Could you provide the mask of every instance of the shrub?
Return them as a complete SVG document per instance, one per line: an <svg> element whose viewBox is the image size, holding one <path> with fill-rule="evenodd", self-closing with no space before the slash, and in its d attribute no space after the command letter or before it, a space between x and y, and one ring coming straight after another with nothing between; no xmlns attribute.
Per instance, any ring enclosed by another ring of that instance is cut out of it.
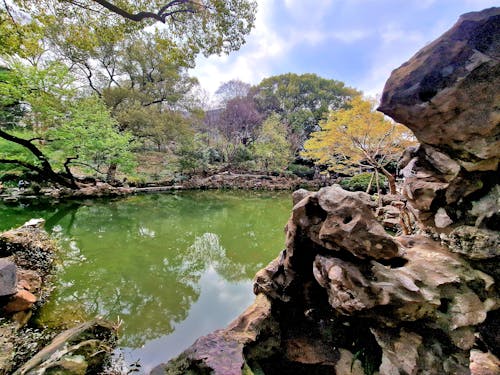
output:
<svg viewBox="0 0 500 375"><path fill-rule="evenodd" d="M372 177L372 173L361 173L351 177L342 179L339 184L345 189L351 191L366 191L368 187L370 181ZM387 179L381 174L379 174L379 180L381 192L385 192L388 186ZM369 193L373 194L377 192L377 189L375 179L373 180Z"/></svg>
<svg viewBox="0 0 500 375"><path fill-rule="evenodd" d="M297 176L302 178L313 179L315 172L314 168L305 165L297 164L290 164L287 169L289 172Z"/></svg>

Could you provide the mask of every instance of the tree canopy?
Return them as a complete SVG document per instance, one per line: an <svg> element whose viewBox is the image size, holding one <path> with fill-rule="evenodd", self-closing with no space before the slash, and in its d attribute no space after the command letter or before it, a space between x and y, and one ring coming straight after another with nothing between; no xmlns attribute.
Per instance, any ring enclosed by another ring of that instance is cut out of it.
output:
<svg viewBox="0 0 500 375"><path fill-rule="evenodd" d="M382 113L373 110L373 103L367 100L363 100L360 95L350 100L348 108L330 112L327 118L319 123L321 130L311 134L311 138L305 143L305 150L301 155L313 159L319 164L328 165L332 170L348 172L355 168L371 169L383 173L389 180L391 193L395 193L394 176L386 170L387 164L398 159L404 149L414 141L411 131L401 125L386 119Z"/></svg>
<svg viewBox="0 0 500 375"><path fill-rule="evenodd" d="M106 174L111 164L129 168L134 163L134 159L130 153L131 137L127 132L117 132L116 121L111 116L101 99L97 97L79 98L72 86L73 79L65 66L51 62L46 68L17 65L11 70L3 70L0 79L0 120L0 142L0 164L20 167L38 174L45 179L67 187L77 188L77 182L71 168L78 165L97 173Z"/></svg>
<svg viewBox="0 0 500 375"><path fill-rule="evenodd" d="M36 25L42 25L44 30L62 38L77 50L92 54L104 44L117 42L136 32L152 32L147 27L158 21L162 23L161 27L154 27L155 33L165 43L164 48L175 46L184 52L186 61L192 65L197 54L202 53L207 56L213 54L228 53L240 48L255 22L256 1L248 0L177 0L169 1L159 0L147 1L143 0L137 1L126 0L113 2L102 0L13 0L14 7L10 7L4 2L3 9L11 16L3 18L10 21L10 26L21 27L23 22L15 18L28 18Z"/></svg>
<svg viewBox="0 0 500 375"><path fill-rule="evenodd" d="M288 125L291 131L298 136L296 150L300 149L311 132L316 129L318 123L329 111L343 108L348 101L360 92L346 86L343 82L320 77L315 74L304 74L300 75L291 73L265 78L258 85L252 89L251 93L260 111L266 114L275 113L279 114Z"/></svg>

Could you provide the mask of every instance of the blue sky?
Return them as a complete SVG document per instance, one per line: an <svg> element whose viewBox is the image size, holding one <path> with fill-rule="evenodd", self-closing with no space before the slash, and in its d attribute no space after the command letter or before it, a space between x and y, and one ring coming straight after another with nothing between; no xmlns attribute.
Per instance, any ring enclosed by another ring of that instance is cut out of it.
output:
<svg viewBox="0 0 500 375"><path fill-rule="evenodd" d="M299 73L315 73L323 77L343 81L349 86L359 89L370 95L380 94L391 71L401 65L420 49L450 28L461 14L499 5L498 0L258 0L256 26L247 38L247 42L241 49L226 56L198 57L197 67L190 73L198 78L202 87L210 93L214 92L220 84L232 79L238 79L255 85L266 77L290 72Z"/></svg>

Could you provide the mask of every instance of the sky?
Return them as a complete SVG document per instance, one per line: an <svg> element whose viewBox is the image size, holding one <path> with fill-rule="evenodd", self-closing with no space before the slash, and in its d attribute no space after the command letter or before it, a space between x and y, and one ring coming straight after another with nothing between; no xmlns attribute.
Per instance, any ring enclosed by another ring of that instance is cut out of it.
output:
<svg viewBox="0 0 500 375"><path fill-rule="evenodd" d="M374 96L381 93L384 85L392 70L400 66L424 46L440 36L453 25L461 14L499 5L498 0L257 0L258 8L255 27L240 50L224 56L198 57L196 68L191 71L192 75L198 78L203 89L212 95L222 83L235 79L257 85L263 78L286 73L314 73L322 77L342 81L348 86L361 90L367 95Z"/></svg>

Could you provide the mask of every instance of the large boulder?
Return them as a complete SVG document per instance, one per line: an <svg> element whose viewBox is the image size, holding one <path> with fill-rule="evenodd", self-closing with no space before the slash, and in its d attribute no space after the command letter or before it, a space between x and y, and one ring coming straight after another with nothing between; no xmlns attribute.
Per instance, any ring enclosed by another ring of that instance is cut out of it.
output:
<svg viewBox="0 0 500 375"><path fill-rule="evenodd" d="M439 38L422 49L407 62L393 72L385 86L379 110L412 129L421 143L432 145L453 157L467 170L497 170L500 152L500 112L499 108L500 96L500 8L491 8L480 12L464 13L453 27Z"/></svg>
<svg viewBox="0 0 500 375"><path fill-rule="evenodd" d="M492 8L463 15L453 27L439 38L425 47L399 68L393 71L385 86L379 110L410 128L421 143L419 147L407 150L400 166L405 177L403 190L420 223L425 229L452 236L451 240L444 238L446 242L452 243L452 250L476 260L479 252L488 264L479 266L485 268L493 268L490 263L498 261L498 251L480 250L480 242L497 244L500 215L499 161L500 157L500 55L500 8ZM490 230L497 231L491 236Z"/></svg>

